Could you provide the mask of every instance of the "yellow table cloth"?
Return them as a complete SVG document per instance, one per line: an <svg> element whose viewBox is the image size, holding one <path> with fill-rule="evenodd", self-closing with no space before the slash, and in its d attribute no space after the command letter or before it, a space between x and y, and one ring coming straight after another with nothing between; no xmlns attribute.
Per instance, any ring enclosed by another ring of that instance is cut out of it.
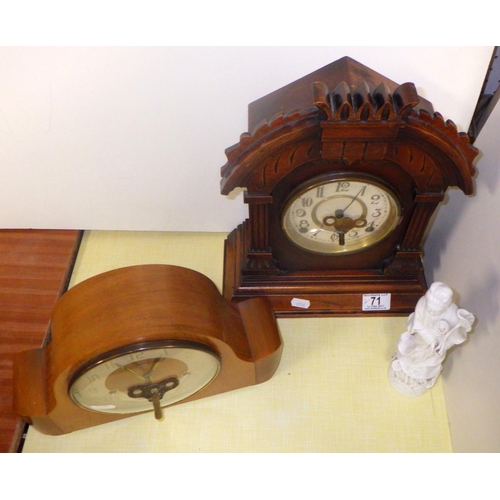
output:
<svg viewBox="0 0 500 500"><path fill-rule="evenodd" d="M441 382L421 398L408 398L397 393L388 382L387 371L398 337L405 330L406 317L377 317L373 318L298 318L277 320L284 342L283 357L275 376L266 383L165 409L163 422L155 420L152 412L61 436L45 436L30 427L23 450L24 453L52 452L452 452L444 395ZM124 266L155 263L184 266L205 274L221 289L223 261L223 245L226 235L218 233L179 233L91 231L85 233L72 277L70 286L99 273Z"/></svg>

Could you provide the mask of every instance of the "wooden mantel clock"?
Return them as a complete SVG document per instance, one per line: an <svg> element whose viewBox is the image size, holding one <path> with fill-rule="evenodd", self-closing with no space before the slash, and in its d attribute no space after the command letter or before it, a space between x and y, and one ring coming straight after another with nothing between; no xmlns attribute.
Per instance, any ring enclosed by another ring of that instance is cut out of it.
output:
<svg viewBox="0 0 500 500"><path fill-rule="evenodd" d="M249 105L249 133L242 134L240 142L226 150L227 163L222 169L221 192L226 196L236 188L245 188L244 200L249 206L249 218L228 236L225 245L224 296L234 301L260 296L269 297L278 316L313 315L409 314L427 289L422 262L422 242L432 215L449 186L458 186L466 195L473 192L474 159L478 153L464 133L458 133L454 124L433 111L432 104L417 95L414 83L397 84L352 59L345 57L254 102Z"/></svg>
<svg viewBox="0 0 500 500"><path fill-rule="evenodd" d="M59 299L54 309L51 322L52 338L46 347L23 352L14 360L14 408L19 415L43 434L59 435L150 411L161 421L165 406L182 403L267 381L275 372L281 359L282 343L274 313L268 300L257 298L235 304L224 299L210 279L195 271L177 266L159 265L145 265L122 268L95 276L73 287Z"/></svg>

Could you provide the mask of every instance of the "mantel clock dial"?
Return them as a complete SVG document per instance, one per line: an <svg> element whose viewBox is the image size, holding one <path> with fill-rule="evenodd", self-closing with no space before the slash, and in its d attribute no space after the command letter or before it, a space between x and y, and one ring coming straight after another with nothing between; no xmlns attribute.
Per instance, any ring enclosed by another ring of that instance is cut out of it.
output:
<svg viewBox="0 0 500 500"><path fill-rule="evenodd" d="M284 209L282 219L282 228L290 240L301 249L315 253L327 255L341 255L365 250L379 242L392 232L401 220L401 210L396 195L387 188L373 181L354 177L341 177L328 180L316 180L301 187L291 195Z"/></svg>
<svg viewBox="0 0 500 500"><path fill-rule="evenodd" d="M264 298L255 298L236 304L224 299L213 282L198 272L177 266L161 265L140 265L113 270L83 281L62 295L56 304L51 317L51 339L46 347L23 352L14 359L14 410L27 422L44 434L59 435L147 412L151 413L157 420L168 420L168 407L267 381L273 376L281 360L282 341L270 302Z"/></svg>
<svg viewBox="0 0 500 500"><path fill-rule="evenodd" d="M198 392L212 382L220 371L220 357L206 345L201 343L171 340L150 342L127 346L107 353L91 360L74 374L69 384L69 393L72 400L84 409L102 413L125 414L143 412L154 408L156 419L162 419L162 407L178 402Z"/></svg>
<svg viewBox="0 0 500 500"><path fill-rule="evenodd" d="M427 288L422 259L422 243L434 212L450 186L458 187L466 194L472 194L475 169L473 162L478 153L465 133L459 133L455 125L434 111L431 103L419 96L413 83L398 84L346 56L251 103L248 115L248 132L241 135L240 142L226 150L227 162L221 169L221 193L228 196L235 188L245 189L244 201L248 204L248 218L230 233L225 244L223 297L236 302L259 296L269 297L277 316L370 315L408 315ZM384 305L377 309L365 306L384 296Z"/></svg>

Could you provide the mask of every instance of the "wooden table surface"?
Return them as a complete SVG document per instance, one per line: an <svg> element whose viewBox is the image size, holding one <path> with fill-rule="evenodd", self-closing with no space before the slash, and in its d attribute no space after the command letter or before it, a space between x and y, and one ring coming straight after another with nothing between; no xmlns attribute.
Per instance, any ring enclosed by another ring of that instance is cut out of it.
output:
<svg viewBox="0 0 500 500"><path fill-rule="evenodd" d="M60 294L66 289L81 238L81 231L71 230L0 230L0 452L17 452L20 448L25 425L12 410L12 364L14 356L21 351L39 347L46 341L49 328L51 310Z"/></svg>

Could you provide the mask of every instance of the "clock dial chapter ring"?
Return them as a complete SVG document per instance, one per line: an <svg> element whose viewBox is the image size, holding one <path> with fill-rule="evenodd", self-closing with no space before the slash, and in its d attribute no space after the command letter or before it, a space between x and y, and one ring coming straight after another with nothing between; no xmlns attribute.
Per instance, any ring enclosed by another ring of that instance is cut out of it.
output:
<svg viewBox="0 0 500 500"><path fill-rule="evenodd" d="M206 345L188 341L153 341L147 343L129 346L106 353L98 358L90 361L72 376L69 386L69 394L74 402L85 409L97 412L122 414L143 412L153 409L155 416L158 420L162 418L161 408L183 400L207 386L218 376L221 364L219 356Z"/></svg>
<svg viewBox="0 0 500 500"><path fill-rule="evenodd" d="M282 228L289 240L302 249L316 253L330 255L354 253L373 246L391 233L401 220L401 210L397 198L390 189L375 181L358 177L343 177L309 183L292 194L286 203L282 216Z"/></svg>

